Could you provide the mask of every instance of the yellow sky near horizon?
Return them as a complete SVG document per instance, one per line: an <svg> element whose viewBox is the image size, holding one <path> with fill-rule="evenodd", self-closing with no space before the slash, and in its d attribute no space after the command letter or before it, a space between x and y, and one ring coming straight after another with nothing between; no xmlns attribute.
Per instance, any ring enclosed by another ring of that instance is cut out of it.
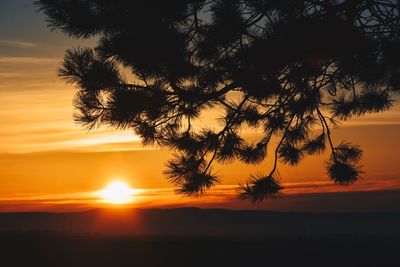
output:
<svg viewBox="0 0 400 267"><path fill-rule="evenodd" d="M20 57L8 57L0 56L0 97L2 101L2 106L0 110L0 120L2 127L0 134L0 153L24 153L57 150L79 149L97 145L133 142L139 143L139 138L130 130L118 130L107 128L102 128L89 131L74 122L72 116L75 111L72 105L72 101L76 90L73 86L64 83L56 74L57 69L62 62L62 58ZM372 114L343 123L341 127L349 127L363 125L400 125L400 108L397 104L391 111L381 114ZM119 149L125 150L123 145ZM134 148L140 148L139 144Z"/></svg>

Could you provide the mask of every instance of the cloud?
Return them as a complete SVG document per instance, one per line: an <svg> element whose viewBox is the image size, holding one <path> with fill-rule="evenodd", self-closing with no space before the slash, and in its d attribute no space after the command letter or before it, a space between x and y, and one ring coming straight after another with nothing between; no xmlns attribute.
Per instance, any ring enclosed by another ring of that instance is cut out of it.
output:
<svg viewBox="0 0 400 267"><path fill-rule="evenodd" d="M285 183L284 197L280 198L280 201L265 201L257 205L244 201L239 201L237 197L238 185L220 185L208 192L201 198L190 198L175 194L174 189L170 188L137 189L139 193L134 197L135 201L126 207L141 208L152 208L194 206L207 208L212 207L220 207L238 209L244 208L249 209L264 209L279 210L284 207L288 208L296 206L297 210L307 210L308 205L318 206L318 201L322 199L338 199L344 196L351 196L364 193L362 196L385 194L379 192L389 192L387 202L392 196L390 192L397 192L400 188L400 179L389 179L385 180L367 180L348 187L338 186L330 182L317 181L313 182ZM109 205L103 203L101 198L94 192L81 192L66 194L14 194L4 195L0 197L0 211L10 210L11 205L16 210L20 210L29 207L33 209L45 209L49 205L56 210L58 206L62 211L67 204L71 210L78 209L83 206L90 208L94 208L103 207ZM319 207L323 209L326 207Z"/></svg>
<svg viewBox="0 0 400 267"><path fill-rule="evenodd" d="M3 73L0 73L0 78L12 78L16 77L23 76L23 73L19 72L7 72Z"/></svg>
<svg viewBox="0 0 400 267"><path fill-rule="evenodd" d="M39 57L21 57L5 56L1 56L0 59L0 63L17 64L40 64L55 63L60 62L60 59L59 58Z"/></svg>
<svg viewBox="0 0 400 267"><path fill-rule="evenodd" d="M24 41L14 40L4 39L0 39L0 46L13 47L17 48L21 48L25 49L35 47L39 45L36 43Z"/></svg>

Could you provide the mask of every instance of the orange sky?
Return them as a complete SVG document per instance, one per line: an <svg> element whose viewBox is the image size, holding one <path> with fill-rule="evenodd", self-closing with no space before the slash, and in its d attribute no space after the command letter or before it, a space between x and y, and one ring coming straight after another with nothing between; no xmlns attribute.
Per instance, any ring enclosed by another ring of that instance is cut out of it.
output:
<svg viewBox="0 0 400 267"><path fill-rule="evenodd" d="M69 39L60 33L49 32L46 28L42 15L34 11L31 0L15 1L0 1L0 100L0 211L10 210L43 209L64 209L67 204L69 208L102 206L91 194L116 178L125 179L132 187L144 189L133 206L186 205L204 205L215 206L215 203L225 203L222 207L259 207L242 204L238 205L235 199L236 185L240 182L244 182L249 175L257 171L267 170L268 162L264 162L257 166L250 166L238 163L217 167L223 178L223 184L203 199L189 199L174 195L170 186L162 176L163 165L170 156L171 152L157 148L142 148L140 141L131 131L117 131L110 129L99 129L89 132L73 122L73 115L72 99L74 95L74 88L65 84L55 75L66 47L94 45L92 40L85 41ZM287 195L323 193L342 191L367 191L391 189L400 189L399 175L400 171L398 152L400 148L400 108L397 104L391 111L360 118L344 123L340 129L334 131L335 140L340 141L344 139L361 145L365 153L363 162L365 174L364 179L358 185L344 188L330 185L325 173L323 156L306 158L300 166L293 168L282 166L280 170L283 181L287 183ZM266 209L270 208L279 209L279 205L266 203L262 207ZM203 122L211 123L206 118Z"/></svg>

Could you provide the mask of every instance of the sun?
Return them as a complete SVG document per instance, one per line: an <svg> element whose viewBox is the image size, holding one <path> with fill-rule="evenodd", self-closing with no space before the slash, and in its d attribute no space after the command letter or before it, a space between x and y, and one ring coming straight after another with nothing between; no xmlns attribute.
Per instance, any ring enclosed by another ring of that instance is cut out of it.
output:
<svg viewBox="0 0 400 267"><path fill-rule="evenodd" d="M125 204L133 202L134 198L134 197L138 192L139 191L129 187L125 182L121 181L114 181L110 183L109 183L105 188L99 191L98 190L98 195L101 197L104 202L114 204Z"/></svg>

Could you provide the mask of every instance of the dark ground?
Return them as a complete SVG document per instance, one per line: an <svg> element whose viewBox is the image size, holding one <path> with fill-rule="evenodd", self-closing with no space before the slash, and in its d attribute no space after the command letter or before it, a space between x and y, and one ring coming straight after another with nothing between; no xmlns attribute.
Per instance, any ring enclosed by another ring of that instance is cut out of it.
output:
<svg viewBox="0 0 400 267"><path fill-rule="evenodd" d="M110 237L94 235L82 235L60 234L44 232L28 232L23 233L0 233L0 266L8 267L25 266L51 267L76 266L200 266L378 266L400 266L400 236L370 236L300 237L285 237L241 238L216 237L212 238L192 237Z"/></svg>
<svg viewBox="0 0 400 267"><path fill-rule="evenodd" d="M181 208L182 209L95 210L71 213L0 213L0 267L53 267L108 266L112 267L129 266L145 267L150 266L172 267L211 266L274 266L317 266L321 267L332 266L367 267L400 266L400 213L293 213L258 211L245 211L213 209Z"/></svg>

